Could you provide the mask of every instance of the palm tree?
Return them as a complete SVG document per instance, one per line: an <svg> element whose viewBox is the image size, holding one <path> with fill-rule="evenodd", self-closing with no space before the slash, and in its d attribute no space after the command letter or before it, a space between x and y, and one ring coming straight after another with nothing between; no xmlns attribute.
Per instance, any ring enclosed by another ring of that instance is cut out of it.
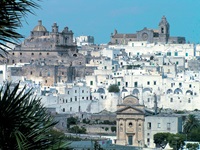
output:
<svg viewBox="0 0 200 150"><path fill-rule="evenodd" d="M33 9L34 8L39 8L39 5L33 0L0 0L0 50L4 52L6 54L9 52L4 49L5 48L11 48L6 43L16 44L18 43L20 38L23 38L23 36L19 33L17 31L18 28L22 27L22 20L26 17L28 13L34 14ZM34 0L37 1L41 1L39 0ZM2 53L1 56L3 56Z"/></svg>
<svg viewBox="0 0 200 150"><path fill-rule="evenodd" d="M68 147L64 143L63 138L56 138L51 134L52 129L57 122L53 122L53 118L48 114L46 109L41 105L40 98L34 97L31 92L31 90L25 92L26 87L25 85L21 91L19 91L19 83L15 86L13 90L11 90L11 85L12 84L8 83L5 88L0 88L0 150L15 150L17 149L22 150L27 149L31 150L42 149L59 149Z"/></svg>
<svg viewBox="0 0 200 150"><path fill-rule="evenodd" d="M194 115L191 114L189 115L188 116L185 123L183 128L183 132L186 133L186 134L191 132L191 130L196 128L199 127L200 123L198 119L196 119Z"/></svg>

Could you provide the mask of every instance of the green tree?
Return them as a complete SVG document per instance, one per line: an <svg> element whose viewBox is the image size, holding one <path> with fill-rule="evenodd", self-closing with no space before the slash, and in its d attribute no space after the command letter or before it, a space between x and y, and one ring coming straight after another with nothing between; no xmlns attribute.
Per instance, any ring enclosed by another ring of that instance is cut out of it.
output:
<svg viewBox="0 0 200 150"><path fill-rule="evenodd" d="M154 135L154 142L156 145L156 147L162 147L160 148L164 149L168 142L168 138L170 134L171 133L158 133Z"/></svg>
<svg viewBox="0 0 200 150"><path fill-rule="evenodd" d="M66 147L66 145L62 145L63 143L62 138L53 138L53 136L50 132L57 122L54 122L52 117L49 114L45 108L41 105L40 98L34 97L31 91L25 92L26 86L23 87L23 89L19 90L19 83L13 87L15 88L11 90L11 83L10 83L0 89L0 145L0 149L3 150L27 149L31 150L40 149L57 149L62 147Z"/></svg>
<svg viewBox="0 0 200 150"><path fill-rule="evenodd" d="M112 132L116 132L116 126L112 126L111 129Z"/></svg>
<svg viewBox="0 0 200 150"><path fill-rule="evenodd" d="M39 5L36 3L41 0L37 0L29 0L0 0L0 50L4 51L5 53L9 53L1 46L3 46L7 48L11 48L5 44L7 43L16 44L17 44L20 38L24 38L23 37L17 30L22 27L22 20L26 20L25 19L28 14L34 14L33 9L35 8L39 8Z"/></svg>
<svg viewBox="0 0 200 150"><path fill-rule="evenodd" d="M200 130L200 125L199 127L195 128L190 131L191 132L187 134L187 140L190 141L196 141L200 142L200 134L199 136Z"/></svg>
<svg viewBox="0 0 200 150"><path fill-rule="evenodd" d="M85 118L82 120L83 123L88 124L90 123L90 120Z"/></svg>
<svg viewBox="0 0 200 150"><path fill-rule="evenodd" d="M77 126L74 126L68 129L68 130L70 133L74 133L85 134L86 133L86 129L83 127L80 128L80 127L76 125Z"/></svg>
<svg viewBox="0 0 200 150"><path fill-rule="evenodd" d="M74 125L77 124L78 120L78 118L74 117L70 117L68 118L67 119L67 128L71 127L70 126L70 125Z"/></svg>
<svg viewBox="0 0 200 150"><path fill-rule="evenodd" d="M197 143L187 143L186 146L187 149L190 150L197 150L199 146L199 144Z"/></svg>
<svg viewBox="0 0 200 150"><path fill-rule="evenodd" d="M200 124L199 120L195 118L195 116L190 114L189 116L188 114L188 116L185 123L183 128L183 132L187 134L191 132L191 130L199 127L200 125Z"/></svg>
<svg viewBox="0 0 200 150"><path fill-rule="evenodd" d="M177 150L184 146L184 142L186 137L184 134L180 134L178 133L176 134L170 134L168 138L169 143L170 147L171 147L175 150Z"/></svg>
<svg viewBox="0 0 200 150"><path fill-rule="evenodd" d="M94 150L104 150L103 147L102 149L100 145L95 139L94 144Z"/></svg>
<svg viewBox="0 0 200 150"><path fill-rule="evenodd" d="M108 89L109 93L110 92L118 93L120 90L118 86L119 85L113 84L111 84Z"/></svg>

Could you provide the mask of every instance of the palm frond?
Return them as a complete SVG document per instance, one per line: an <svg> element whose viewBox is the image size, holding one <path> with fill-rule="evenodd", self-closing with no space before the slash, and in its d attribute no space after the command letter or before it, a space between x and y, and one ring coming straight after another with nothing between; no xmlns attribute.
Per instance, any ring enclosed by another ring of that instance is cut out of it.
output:
<svg viewBox="0 0 200 150"><path fill-rule="evenodd" d="M34 97L33 98L31 90L25 92L26 86L19 90L19 83L11 90L12 83L8 83L4 90L2 87L0 90L0 120L4 120L0 122L0 149L11 149L14 147L18 149L48 149L57 145L62 145L58 143L60 143L61 139L53 139L49 137L51 136L50 132L57 123L53 119L47 112L46 108L41 105L40 98Z"/></svg>
<svg viewBox="0 0 200 150"><path fill-rule="evenodd" d="M23 38L23 35L17 32L17 29L22 27L22 20L23 18L26 22L26 18L28 14L34 14L34 10L32 9L36 9L40 8L40 7L37 2L41 0L1 0L0 3L0 50L7 54L9 52L4 49L6 48L11 49L10 47L5 44L7 43L16 44L18 43L20 38Z"/></svg>

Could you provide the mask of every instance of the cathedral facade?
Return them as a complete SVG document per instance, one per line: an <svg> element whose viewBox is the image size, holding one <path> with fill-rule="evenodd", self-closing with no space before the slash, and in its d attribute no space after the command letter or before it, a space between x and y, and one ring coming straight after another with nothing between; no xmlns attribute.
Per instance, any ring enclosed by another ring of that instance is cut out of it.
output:
<svg viewBox="0 0 200 150"><path fill-rule="evenodd" d="M10 76L23 76L30 80L37 81L41 83L41 85L47 86L51 86L56 84L60 82L64 83L67 82L72 82L77 77L83 77L85 69L85 58L82 54L78 53L77 47L75 43L73 43L73 32L66 27L64 28L62 32L59 32L58 25L55 23L53 24L51 32L47 31L47 29L42 25L42 21L40 19L37 24L30 33L30 36L24 40L21 44L16 46L13 50L9 51L9 54L3 58L0 58L0 63L3 64L12 65L9 70ZM16 64L22 64L22 67L15 67Z"/></svg>
<svg viewBox="0 0 200 150"><path fill-rule="evenodd" d="M184 44L185 42L185 37L171 37L170 34L170 26L165 16L163 16L159 24L158 29L149 29L145 27L145 28L132 34L132 33L127 34L119 33L118 33L116 29L112 35L111 33L111 41L108 43L111 45L120 44L124 44L124 45L128 44L129 41L146 41L150 43L160 43L164 44L168 43L179 44Z"/></svg>

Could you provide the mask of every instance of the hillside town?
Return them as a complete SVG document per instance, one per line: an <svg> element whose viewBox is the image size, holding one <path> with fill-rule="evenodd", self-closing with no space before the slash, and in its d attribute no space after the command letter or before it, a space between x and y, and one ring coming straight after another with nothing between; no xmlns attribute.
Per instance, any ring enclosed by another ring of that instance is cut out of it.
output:
<svg viewBox="0 0 200 150"><path fill-rule="evenodd" d="M95 37L88 35L83 35L78 37L74 37L74 32L68 26L61 30L57 23L53 23L50 30L45 27L40 19L28 36L21 43L10 50L8 55L1 54L5 57L0 57L0 86L3 87L6 82L12 82L13 85L20 82L20 87L26 86L26 90L32 89L34 96L40 97L43 105L47 108L49 112L58 122L56 128L68 135L86 138L94 137L99 139L99 143L102 148L109 149L153 149L158 147L154 139L154 134L167 132L165 133L177 134L183 132L183 127L189 115L193 115L200 120L199 102L200 96L200 44L195 44L187 42L187 37L177 36L170 36L170 30L171 26L164 15L155 23L159 28L153 29L146 27L135 33L121 33L116 29L110 35L110 40L105 44L95 44ZM80 143L71 143L75 149L90 148L91 142ZM72 123L70 127L77 125L78 129L74 132L69 132L69 119L75 119L75 123ZM80 129L79 133L76 131ZM83 133L81 129L85 130Z"/></svg>

